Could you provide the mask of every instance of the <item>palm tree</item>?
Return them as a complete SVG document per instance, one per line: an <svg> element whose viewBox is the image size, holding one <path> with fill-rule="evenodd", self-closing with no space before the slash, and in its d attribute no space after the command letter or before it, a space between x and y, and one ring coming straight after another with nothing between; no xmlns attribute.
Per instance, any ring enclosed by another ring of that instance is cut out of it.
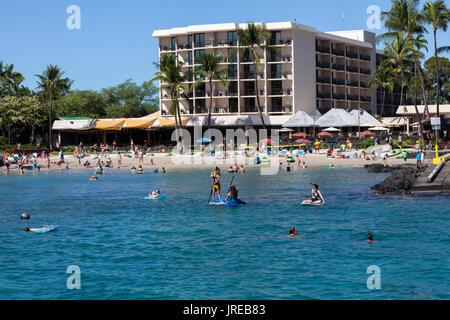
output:
<svg viewBox="0 0 450 320"><path fill-rule="evenodd" d="M3 71L2 72L0 71L2 75L3 81L7 95L11 96L14 94L13 93L17 95L19 91L19 86L24 80L24 78L21 73L14 71L14 64L10 64L10 65L5 64L3 67Z"/></svg>
<svg viewBox="0 0 450 320"><path fill-rule="evenodd" d="M55 92L55 88L60 88L64 86L68 85L68 79L61 79L63 73L58 66L54 65L49 65L42 75L34 75L40 79L37 82L38 86L37 87L38 89L42 89L45 95L48 94L49 100L49 148L52 149L52 143L51 139L52 133L52 119L53 97Z"/></svg>
<svg viewBox="0 0 450 320"><path fill-rule="evenodd" d="M394 82L396 78L396 74L393 68L389 66L379 66L376 71L375 75L376 76L369 81L369 85L371 88L371 93L375 92L377 89L381 89L381 93L382 97L381 105L380 116L384 116L384 109L386 98L386 92L392 93L394 88Z"/></svg>
<svg viewBox="0 0 450 320"><path fill-rule="evenodd" d="M386 39L392 37L397 32L403 32L413 45L416 41L413 39L420 40L416 45L416 47L422 47L427 43L419 39L413 37L416 35L420 35L427 32L423 25L424 17L418 8L421 0L392 0L392 6L390 11L382 12L382 18L384 21L385 27L390 31L377 37ZM424 76L419 59L421 54L415 54L410 57L415 61L417 71L418 71L421 82L423 98L425 107L425 111L428 111L428 101L424 83Z"/></svg>
<svg viewBox="0 0 450 320"><path fill-rule="evenodd" d="M262 26L256 25L253 23L248 23L247 29L240 29L237 34L239 39L240 45L244 50L248 49L252 57L254 69L255 87L258 107L262 123L263 128L266 129L265 125L264 118L261 107L259 91L258 86L258 71L260 67L260 56L257 49L264 49L265 45L264 44L266 40L270 38L270 33Z"/></svg>
<svg viewBox="0 0 450 320"><path fill-rule="evenodd" d="M438 59L437 36L437 30L441 29L445 32L447 28L450 17L449 12L443 0L435 0L434 2L430 1L426 2L424 6L423 13L425 20L428 24L432 26L434 37L435 58L436 64L436 95L437 117L441 116L440 115L439 106L440 105L439 92L440 85Z"/></svg>
<svg viewBox="0 0 450 320"><path fill-rule="evenodd" d="M175 129L177 133L177 143L179 143L181 138L177 130L182 128L181 114L179 106L180 92L185 92L188 90L181 84L186 81L185 76L182 71L182 64L177 64L175 56L169 55L163 55L161 58L159 63L155 63L159 71L156 73L156 77L150 81L160 80L161 85L161 89L168 89L171 99L171 106L170 113L175 115Z"/></svg>
<svg viewBox="0 0 450 320"><path fill-rule="evenodd" d="M200 64L196 69L196 73L199 77L199 81L197 81L195 85L208 81L209 85L210 98L208 116L207 129L209 129L211 122L212 109L213 99L213 80L220 80L224 86L227 86L227 81L225 77L228 69L226 68L220 68L220 64L224 58L222 56L213 52L209 52L201 54L197 58L197 63Z"/></svg>
<svg viewBox="0 0 450 320"><path fill-rule="evenodd" d="M438 47L437 52L438 54L445 53L450 53L450 46L444 46L439 48Z"/></svg>
<svg viewBox="0 0 450 320"><path fill-rule="evenodd" d="M404 64L404 62L412 59L414 55L419 55L420 53L416 48L416 47L411 39L407 38L404 32L399 32L395 33L392 33L391 36L385 39L384 44L385 45L384 52L387 58L382 62L381 66L387 66L391 65L395 67L395 72L399 73L402 81L406 86L408 90L412 90L408 80L405 75L405 73L409 73L410 71L408 66ZM419 124L419 135L423 146L424 144L423 131L420 113L416 103L415 109Z"/></svg>

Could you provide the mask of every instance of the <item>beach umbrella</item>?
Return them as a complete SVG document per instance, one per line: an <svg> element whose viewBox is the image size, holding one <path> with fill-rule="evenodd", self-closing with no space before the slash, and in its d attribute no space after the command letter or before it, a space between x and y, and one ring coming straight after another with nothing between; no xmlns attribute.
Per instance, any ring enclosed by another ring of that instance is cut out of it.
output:
<svg viewBox="0 0 450 320"><path fill-rule="evenodd" d="M302 132L298 132L294 134L292 134L292 137L306 137L307 135L306 133Z"/></svg>
<svg viewBox="0 0 450 320"><path fill-rule="evenodd" d="M333 127L329 127L331 128L328 128L322 131L329 132L338 132L342 131L338 129Z"/></svg>
<svg viewBox="0 0 450 320"><path fill-rule="evenodd" d="M306 139L300 139L295 141L297 143L310 143L312 142Z"/></svg>
<svg viewBox="0 0 450 320"><path fill-rule="evenodd" d="M369 128L370 131L389 131L389 129L382 127L378 126L378 127Z"/></svg>
<svg viewBox="0 0 450 320"><path fill-rule="evenodd" d="M363 136L375 136L376 134L370 131L365 131L360 134Z"/></svg>
<svg viewBox="0 0 450 320"><path fill-rule="evenodd" d="M318 136L323 137L329 136L333 136L334 135L328 132L322 131L324 132L319 133Z"/></svg>
<svg viewBox="0 0 450 320"><path fill-rule="evenodd" d="M270 139L264 139L259 142L263 143L274 143L274 141Z"/></svg>
<svg viewBox="0 0 450 320"><path fill-rule="evenodd" d="M196 141L198 143L208 143L212 142L212 140L207 138L203 138Z"/></svg>

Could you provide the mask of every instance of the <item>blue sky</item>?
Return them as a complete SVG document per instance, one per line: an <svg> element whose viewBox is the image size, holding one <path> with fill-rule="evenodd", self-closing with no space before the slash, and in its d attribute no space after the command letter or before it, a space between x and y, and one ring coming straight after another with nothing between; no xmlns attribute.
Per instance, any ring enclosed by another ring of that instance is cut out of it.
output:
<svg viewBox="0 0 450 320"><path fill-rule="evenodd" d="M377 5L383 10L390 9L390 0L319 0L313 1L295 0L271 1L231 0L224 1L202 0L184 1L116 0L112 1L96 0L20 0L10 1L2 0L0 26L0 59L9 64L13 62L17 71L21 72L26 78L25 85L33 89L36 85L36 79L33 75L42 72L48 64L57 64L65 71L67 76L75 81L73 89L99 89L112 86L131 78L139 83L153 78L155 70L153 64L157 59L157 40L151 37L153 30L199 24L258 21L270 22L291 21L295 18L298 23L312 26L321 31L328 31L356 29L367 29L366 22L369 16L365 10L371 5ZM66 26L66 21L69 16L65 11L69 5L78 5L81 10L81 30L69 30ZM449 32L439 34L438 45L450 45ZM433 44L431 34L427 36L431 48ZM371 30L379 33L384 30Z"/></svg>

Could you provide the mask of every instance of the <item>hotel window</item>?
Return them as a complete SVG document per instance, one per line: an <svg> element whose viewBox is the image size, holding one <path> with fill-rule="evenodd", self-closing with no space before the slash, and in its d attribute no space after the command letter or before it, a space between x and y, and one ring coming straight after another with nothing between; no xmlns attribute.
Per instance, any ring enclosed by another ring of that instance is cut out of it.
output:
<svg viewBox="0 0 450 320"><path fill-rule="evenodd" d="M255 68L253 64L251 65L244 65L244 78L247 79L253 79L255 76L254 72Z"/></svg>
<svg viewBox="0 0 450 320"><path fill-rule="evenodd" d="M271 78L274 79L278 79L282 77L282 65L280 64L272 64L271 67Z"/></svg>
<svg viewBox="0 0 450 320"><path fill-rule="evenodd" d="M243 58L243 62L253 62L253 55L249 49L245 49L244 52Z"/></svg>
<svg viewBox="0 0 450 320"><path fill-rule="evenodd" d="M277 62L281 61L282 55L281 48L271 48L271 61L273 62Z"/></svg>
<svg viewBox="0 0 450 320"><path fill-rule="evenodd" d="M230 96L234 96L237 95L238 91L238 83L235 81L233 81L228 83L228 88L229 94Z"/></svg>
<svg viewBox="0 0 450 320"><path fill-rule="evenodd" d="M198 99L196 100L195 101L195 112L198 113L206 113L206 106L205 99Z"/></svg>
<svg viewBox="0 0 450 320"><path fill-rule="evenodd" d="M282 81L271 81L272 93L270 94L275 95L281 95L282 93Z"/></svg>
<svg viewBox="0 0 450 320"><path fill-rule="evenodd" d="M229 112L232 113L237 113L238 111L238 98L230 98L229 101Z"/></svg>
<svg viewBox="0 0 450 320"><path fill-rule="evenodd" d="M194 68L190 67L188 69L188 79L189 81L193 81L194 79L193 80L194 76L193 69Z"/></svg>
<svg viewBox="0 0 450 320"><path fill-rule="evenodd" d="M201 34L196 34L194 35L195 45L196 48L203 47L205 46L205 34L203 33Z"/></svg>
<svg viewBox="0 0 450 320"><path fill-rule="evenodd" d="M276 45L280 44L281 40L281 31L273 31L271 34L271 43L272 45Z"/></svg>
<svg viewBox="0 0 450 320"><path fill-rule="evenodd" d="M235 49L228 49L228 58L229 62L233 63L237 62L237 53Z"/></svg>
<svg viewBox="0 0 450 320"><path fill-rule="evenodd" d="M171 39L171 50L174 51L176 50L176 39L177 38L173 37Z"/></svg>
<svg viewBox="0 0 450 320"><path fill-rule="evenodd" d="M205 51L203 50L195 50L195 58L194 60L195 64L198 64L198 60L197 62L198 57L202 54L204 54Z"/></svg>
<svg viewBox="0 0 450 320"><path fill-rule="evenodd" d="M231 79L236 79L237 77L238 70L237 69L237 65L229 65L228 68L228 78Z"/></svg>
<svg viewBox="0 0 450 320"><path fill-rule="evenodd" d="M227 35L228 41L228 45L233 46L237 46L237 37L236 32L228 32L228 37Z"/></svg>
<svg viewBox="0 0 450 320"><path fill-rule="evenodd" d="M193 38L192 35L188 35L188 48L191 49L192 47L192 42Z"/></svg>
<svg viewBox="0 0 450 320"><path fill-rule="evenodd" d="M188 54L188 65L193 65L193 58L192 51L189 51Z"/></svg>

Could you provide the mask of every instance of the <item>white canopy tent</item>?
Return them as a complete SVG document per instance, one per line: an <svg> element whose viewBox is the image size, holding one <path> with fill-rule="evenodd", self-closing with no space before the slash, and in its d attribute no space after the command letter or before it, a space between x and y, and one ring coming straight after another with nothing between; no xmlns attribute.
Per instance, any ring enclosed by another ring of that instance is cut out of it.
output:
<svg viewBox="0 0 450 320"><path fill-rule="evenodd" d="M314 119L305 112L304 111L300 111L296 113L296 114L283 124L283 127L290 128L295 128L310 127L314 126Z"/></svg>
<svg viewBox="0 0 450 320"><path fill-rule="evenodd" d="M358 127L358 120L344 109L333 108L321 117L316 121L316 125L320 127Z"/></svg>

